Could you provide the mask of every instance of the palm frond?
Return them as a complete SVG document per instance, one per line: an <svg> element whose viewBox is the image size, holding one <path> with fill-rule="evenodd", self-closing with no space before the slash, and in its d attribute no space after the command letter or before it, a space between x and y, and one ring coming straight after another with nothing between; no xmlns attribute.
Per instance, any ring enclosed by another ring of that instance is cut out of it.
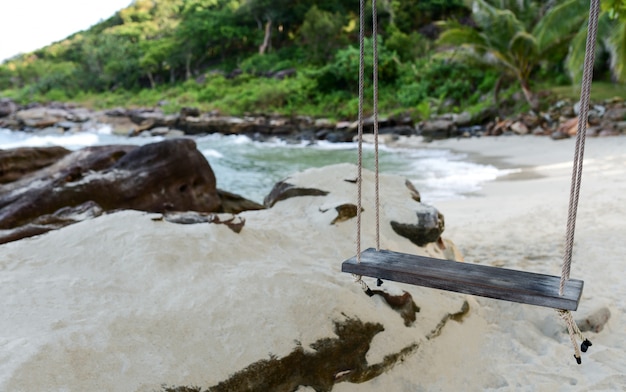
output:
<svg viewBox="0 0 626 392"><path fill-rule="evenodd" d="M472 48L467 47L459 50L440 52L433 56L437 58L455 61L475 67L489 68L508 72L510 69L502 67L503 63L492 54L482 51L480 52L476 51ZM510 73L514 75L514 72Z"/></svg>
<svg viewBox="0 0 626 392"><path fill-rule="evenodd" d="M615 23L616 24L608 38L605 42L606 47L610 54L610 66L612 75L615 81L622 83L626 83L626 21L620 21Z"/></svg>
<svg viewBox="0 0 626 392"><path fill-rule="evenodd" d="M493 19L483 31L483 34L488 41L490 46L500 51L506 51L514 37L519 33L525 31L524 26L510 10L498 10L493 14Z"/></svg>
<svg viewBox="0 0 626 392"><path fill-rule="evenodd" d="M569 40L578 32L580 25L588 19L589 2L585 0L567 0L550 9L534 28L530 32L537 38L538 48L540 52L544 52L553 48L557 45L566 45Z"/></svg>
<svg viewBox="0 0 626 392"><path fill-rule="evenodd" d="M513 56L522 59L532 60L537 58L538 51L538 47L536 38L532 35L526 32L518 32L511 41L509 45L509 50Z"/></svg>
<svg viewBox="0 0 626 392"><path fill-rule="evenodd" d="M459 27L446 30L442 33L437 41L437 45L471 46L482 47L486 47L487 43L484 36L472 28L464 26Z"/></svg>
<svg viewBox="0 0 626 392"><path fill-rule="evenodd" d="M491 4L497 8L509 10L515 14L517 18L522 22L527 30L530 30L535 23L535 21L541 17L541 13L539 7L540 3L532 0L497 0L499 1L489 0Z"/></svg>
<svg viewBox="0 0 626 392"><path fill-rule="evenodd" d="M575 84L580 83L582 77L585 58L586 44L588 29L588 22L586 19L577 33L570 42L568 55L565 62L566 69ZM596 63L601 57L602 52L608 51L611 56L611 61L613 61L613 55L612 50L611 37L619 31L617 27L617 21L611 19L607 12L602 12L599 17L597 33L597 39L595 55ZM619 41L615 42L619 45Z"/></svg>
<svg viewBox="0 0 626 392"><path fill-rule="evenodd" d="M565 62L565 65L571 79L574 84L579 84L582 77L585 57L587 30L587 22L585 22L578 32L573 38L570 43L569 52Z"/></svg>
<svg viewBox="0 0 626 392"><path fill-rule="evenodd" d="M472 14L472 18L481 29L487 29L496 18L497 9L489 4L483 0L474 0L471 5Z"/></svg>

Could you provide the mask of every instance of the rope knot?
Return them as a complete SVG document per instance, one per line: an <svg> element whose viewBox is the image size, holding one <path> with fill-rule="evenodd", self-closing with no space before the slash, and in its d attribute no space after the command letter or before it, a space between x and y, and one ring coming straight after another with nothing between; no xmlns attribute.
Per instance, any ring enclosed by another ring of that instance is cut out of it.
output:
<svg viewBox="0 0 626 392"><path fill-rule="evenodd" d="M575 352L574 356L578 364L582 364L581 355L581 351L585 353L592 344L582 333L576 323L570 311L566 310L556 310L559 315L565 322L567 326L569 335L574 348ZM578 337L582 342L579 349L576 339Z"/></svg>

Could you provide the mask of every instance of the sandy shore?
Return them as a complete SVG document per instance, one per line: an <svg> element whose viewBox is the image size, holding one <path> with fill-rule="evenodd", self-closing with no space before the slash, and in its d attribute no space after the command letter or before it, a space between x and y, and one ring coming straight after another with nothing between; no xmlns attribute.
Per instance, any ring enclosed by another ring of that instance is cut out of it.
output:
<svg viewBox="0 0 626 392"><path fill-rule="evenodd" d="M577 366L571 357L572 351L554 312L545 309L484 299L476 299L481 306L467 322L488 323L487 334L460 337L446 334L452 344L464 345L460 338L481 341L479 351L458 360L467 366L467 372L450 374L455 381L441 380L441 388L447 390L452 384L462 389L464 384L511 390L626 390L626 330L624 326L626 310L626 286L624 282L624 261L626 221L626 137L587 139L585 151L584 171L578 213L572 271L571 277L586 280L581 304L574 317L581 319L605 307L611 311L611 319L601 332L588 334L595 346L583 357L583 365ZM559 141L530 136L436 141L432 146L468 153L473 160L515 170L513 174L486 185L482 192L462 200L441 202L436 205L446 216L447 235L454 240L466 257L466 261L559 275L564 244L574 147L574 139ZM441 356L441 366L448 360L445 354L436 351L435 357Z"/></svg>
<svg viewBox="0 0 626 392"><path fill-rule="evenodd" d="M421 310L414 325L406 327L399 316L378 299L368 297L339 270L341 261L354 253L354 219L332 225L334 207L355 200L350 184L344 181L352 169L344 166L309 171L293 180L332 190L327 197L299 197L278 203L271 210L243 213L246 225L239 235L222 225L177 225L157 220L158 216L128 211L77 224L49 234L0 246L0 294L4 299L0 332L0 390L15 391L65 390L158 391L164 385L195 385L207 389L258 361L284 357L300 346L306 353L315 353L314 342L337 338L333 323L355 319L382 325L385 329L374 337L366 357L367 365L384 363L386 357L411 346L408 354L378 377L363 383L337 382L332 391L413 391L456 390L601 391L626 390L626 286L623 282L626 222L626 138L588 139L576 237L572 277L586 280L577 319L583 319L606 307L612 315L601 331L587 333L593 345L580 366L575 363L569 339L554 310L467 296L387 282L388 291L408 290ZM425 148L447 148L468 154L468 158L513 170L512 174L486 185L483 190L464 199L436 203L446 219L445 238L454 240L466 261L559 275L564 238L574 140L557 141L536 137L503 137L432 142ZM405 214L403 205L412 203L401 178L383 177L383 220ZM445 257L436 246L418 248L386 227L382 230L382 248ZM449 320L437 335L432 333L448 314L458 312L466 301L470 306L469 314L457 321ZM372 210L364 209L364 244L373 243ZM367 176L365 205L371 202L371 176ZM336 379L356 370L340 367ZM414 139L401 141L406 146L423 147ZM302 384L297 391L313 391L313 387Z"/></svg>

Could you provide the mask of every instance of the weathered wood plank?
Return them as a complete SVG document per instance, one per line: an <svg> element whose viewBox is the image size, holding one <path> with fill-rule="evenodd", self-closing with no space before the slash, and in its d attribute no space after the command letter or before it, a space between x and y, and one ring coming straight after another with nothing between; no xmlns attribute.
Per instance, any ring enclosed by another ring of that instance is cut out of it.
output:
<svg viewBox="0 0 626 392"><path fill-rule="evenodd" d="M584 282L580 280L570 279L566 284L563 297L559 295L560 277L483 265L457 262L383 250L377 251L371 248L362 252L360 264L355 256L342 263L342 271L360 275L378 278L432 288L509 301L566 310L576 310L582 293Z"/></svg>

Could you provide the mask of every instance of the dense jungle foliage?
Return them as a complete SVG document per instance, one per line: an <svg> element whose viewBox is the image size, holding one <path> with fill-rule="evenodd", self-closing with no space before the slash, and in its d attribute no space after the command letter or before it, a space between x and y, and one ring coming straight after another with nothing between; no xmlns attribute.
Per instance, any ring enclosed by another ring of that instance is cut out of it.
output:
<svg viewBox="0 0 626 392"><path fill-rule="evenodd" d="M37 51L17 56L0 65L0 97L9 97L21 102L73 101L96 108L119 106L160 106L171 112L190 105L231 114L268 112L350 118L356 113L359 63L359 0L134 0L131 5L102 22ZM376 34L379 52L380 110L386 114L407 113L419 119L441 111L452 112L466 110L475 113L495 104L523 107L536 107L542 103L537 87L576 84L580 78L589 3L585 0L545 1L517 0L380 0L377 6L378 17ZM614 83L626 83L626 21L623 0L604 0L600 23L596 79ZM372 38L367 38L366 94L371 97ZM371 4L364 24L367 34L372 37Z"/></svg>

